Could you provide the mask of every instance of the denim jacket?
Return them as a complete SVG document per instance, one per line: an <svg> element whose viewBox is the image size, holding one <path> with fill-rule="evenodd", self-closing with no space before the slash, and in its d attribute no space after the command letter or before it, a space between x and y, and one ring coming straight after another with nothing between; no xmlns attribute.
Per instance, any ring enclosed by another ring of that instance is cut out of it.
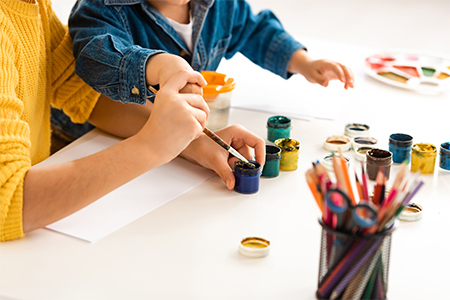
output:
<svg viewBox="0 0 450 300"><path fill-rule="evenodd" d="M285 78L292 76L287 71L288 64L295 51L304 47L287 33L273 13L267 10L261 12L257 15L253 14L248 3L242 0L191 0L190 7L193 20L193 54L187 47L185 43L162 14L144 0L78 0L72 10L69 20L69 31L72 37L74 54L76 60L76 73L87 83L97 91L123 103L133 102L144 105L147 99L153 100L154 94L146 87L145 72L145 65L150 56L160 53L168 53L183 56L196 71L216 70L222 58L230 59L235 53L240 52L256 64Z"/></svg>

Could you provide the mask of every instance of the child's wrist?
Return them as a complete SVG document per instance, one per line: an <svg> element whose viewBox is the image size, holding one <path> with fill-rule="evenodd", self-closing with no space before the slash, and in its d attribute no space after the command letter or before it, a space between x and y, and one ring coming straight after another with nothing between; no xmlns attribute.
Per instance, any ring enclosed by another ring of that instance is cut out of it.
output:
<svg viewBox="0 0 450 300"><path fill-rule="evenodd" d="M297 73L303 75L305 72L305 70L310 62L311 62L311 59L305 49L298 49L293 55L291 59L288 67L288 71L292 73Z"/></svg>

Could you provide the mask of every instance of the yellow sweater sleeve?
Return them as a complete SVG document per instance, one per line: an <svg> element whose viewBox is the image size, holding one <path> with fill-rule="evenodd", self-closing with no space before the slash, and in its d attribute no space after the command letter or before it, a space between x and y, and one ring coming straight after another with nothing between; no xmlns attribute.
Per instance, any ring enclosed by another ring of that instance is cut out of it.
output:
<svg viewBox="0 0 450 300"><path fill-rule="evenodd" d="M22 224L22 213L23 183L26 172L30 169L31 165L30 152L29 128L28 124L20 119L24 108L22 100L17 97L16 91L19 80L19 74L13 60L16 54L15 50L17 46L14 40L9 39L10 33L7 26L4 26L6 19L0 17L0 126L0 227L0 241L23 237Z"/></svg>
<svg viewBox="0 0 450 300"><path fill-rule="evenodd" d="M33 164L48 157L49 147L49 103L63 110L75 122L85 122L89 117L100 95L81 80L74 72L74 59L72 54L71 39L66 26L62 24L52 10L50 0L43 0L38 2L39 7L20 1L1 1L0 0L0 241L15 239L23 236L22 216L24 180L27 172ZM38 45L39 49L35 49L32 45Z"/></svg>
<svg viewBox="0 0 450 300"><path fill-rule="evenodd" d="M72 50L72 40L68 32L67 26L62 24L59 19L52 10L49 10L48 16L49 20L49 31L51 35L52 67L52 81L53 93L51 101L53 106L64 111L69 116L73 122L80 123L87 121L100 95L75 74L75 61Z"/></svg>

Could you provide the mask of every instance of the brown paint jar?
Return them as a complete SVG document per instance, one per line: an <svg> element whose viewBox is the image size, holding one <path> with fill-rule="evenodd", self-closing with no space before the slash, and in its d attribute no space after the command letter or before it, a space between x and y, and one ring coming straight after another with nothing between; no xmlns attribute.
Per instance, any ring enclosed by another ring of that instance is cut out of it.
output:
<svg viewBox="0 0 450 300"><path fill-rule="evenodd" d="M382 168L387 180L389 178L391 165L392 163L392 152L385 150L375 148L370 150L366 154L366 168L368 176L370 180L375 180L380 168Z"/></svg>

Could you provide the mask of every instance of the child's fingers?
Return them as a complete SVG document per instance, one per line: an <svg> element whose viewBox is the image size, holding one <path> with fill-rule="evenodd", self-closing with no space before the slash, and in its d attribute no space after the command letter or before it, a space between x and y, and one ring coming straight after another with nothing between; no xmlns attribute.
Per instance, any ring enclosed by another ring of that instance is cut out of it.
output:
<svg viewBox="0 0 450 300"><path fill-rule="evenodd" d="M219 161L217 165L215 165L214 171L215 171L227 186L229 190L233 189L235 184L235 178L231 168L230 167L227 163L220 161Z"/></svg>
<svg viewBox="0 0 450 300"><path fill-rule="evenodd" d="M203 111L208 119L210 111L207 104L204 100L202 96L194 94L183 94L183 97L188 104L192 107L199 110Z"/></svg>
<svg viewBox="0 0 450 300"><path fill-rule="evenodd" d="M347 89L349 87L353 88L354 86L354 77L353 73L350 69L343 65L341 65L341 67L345 75L345 88Z"/></svg>
<svg viewBox="0 0 450 300"><path fill-rule="evenodd" d="M341 64L333 62L332 62L328 64L329 72L325 73L330 76L326 76L328 80L335 79L335 78L340 80L341 82L345 83L346 79L345 73L343 69Z"/></svg>
<svg viewBox="0 0 450 300"><path fill-rule="evenodd" d="M206 81L201 74L195 71L184 70L180 70L167 81L161 89L161 93L163 91L180 92L188 83L197 84L200 86L206 85Z"/></svg>
<svg viewBox="0 0 450 300"><path fill-rule="evenodd" d="M263 165L264 165L265 161L265 141L261 138L255 135L242 126L240 125L233 125L236 132L234 135L239 137L239 142L237 146L238 147L244 148L245 145L245 150L242 151L249 151L246 153L241 153L247 158L251 158L250 148L254 149L256 161ZM232 145L233 147L233 142Z"/></svg>
<svg viewBox="0 0 450 300"><path fill-rule="evenodd" d="M203 129L206 125L208 114L207 116L206 112L200 109L197 109L193 107L190 107L190 110L192 115L198 122Z"/></svg>
<svg viewBox="0 0 450 300"><path fill-rule="evenodd" d="M201 87L197 84L191 83L187 83L180 91L180 93L184 93L193 94L203 95L203 91L202 87Z"/></svg>

